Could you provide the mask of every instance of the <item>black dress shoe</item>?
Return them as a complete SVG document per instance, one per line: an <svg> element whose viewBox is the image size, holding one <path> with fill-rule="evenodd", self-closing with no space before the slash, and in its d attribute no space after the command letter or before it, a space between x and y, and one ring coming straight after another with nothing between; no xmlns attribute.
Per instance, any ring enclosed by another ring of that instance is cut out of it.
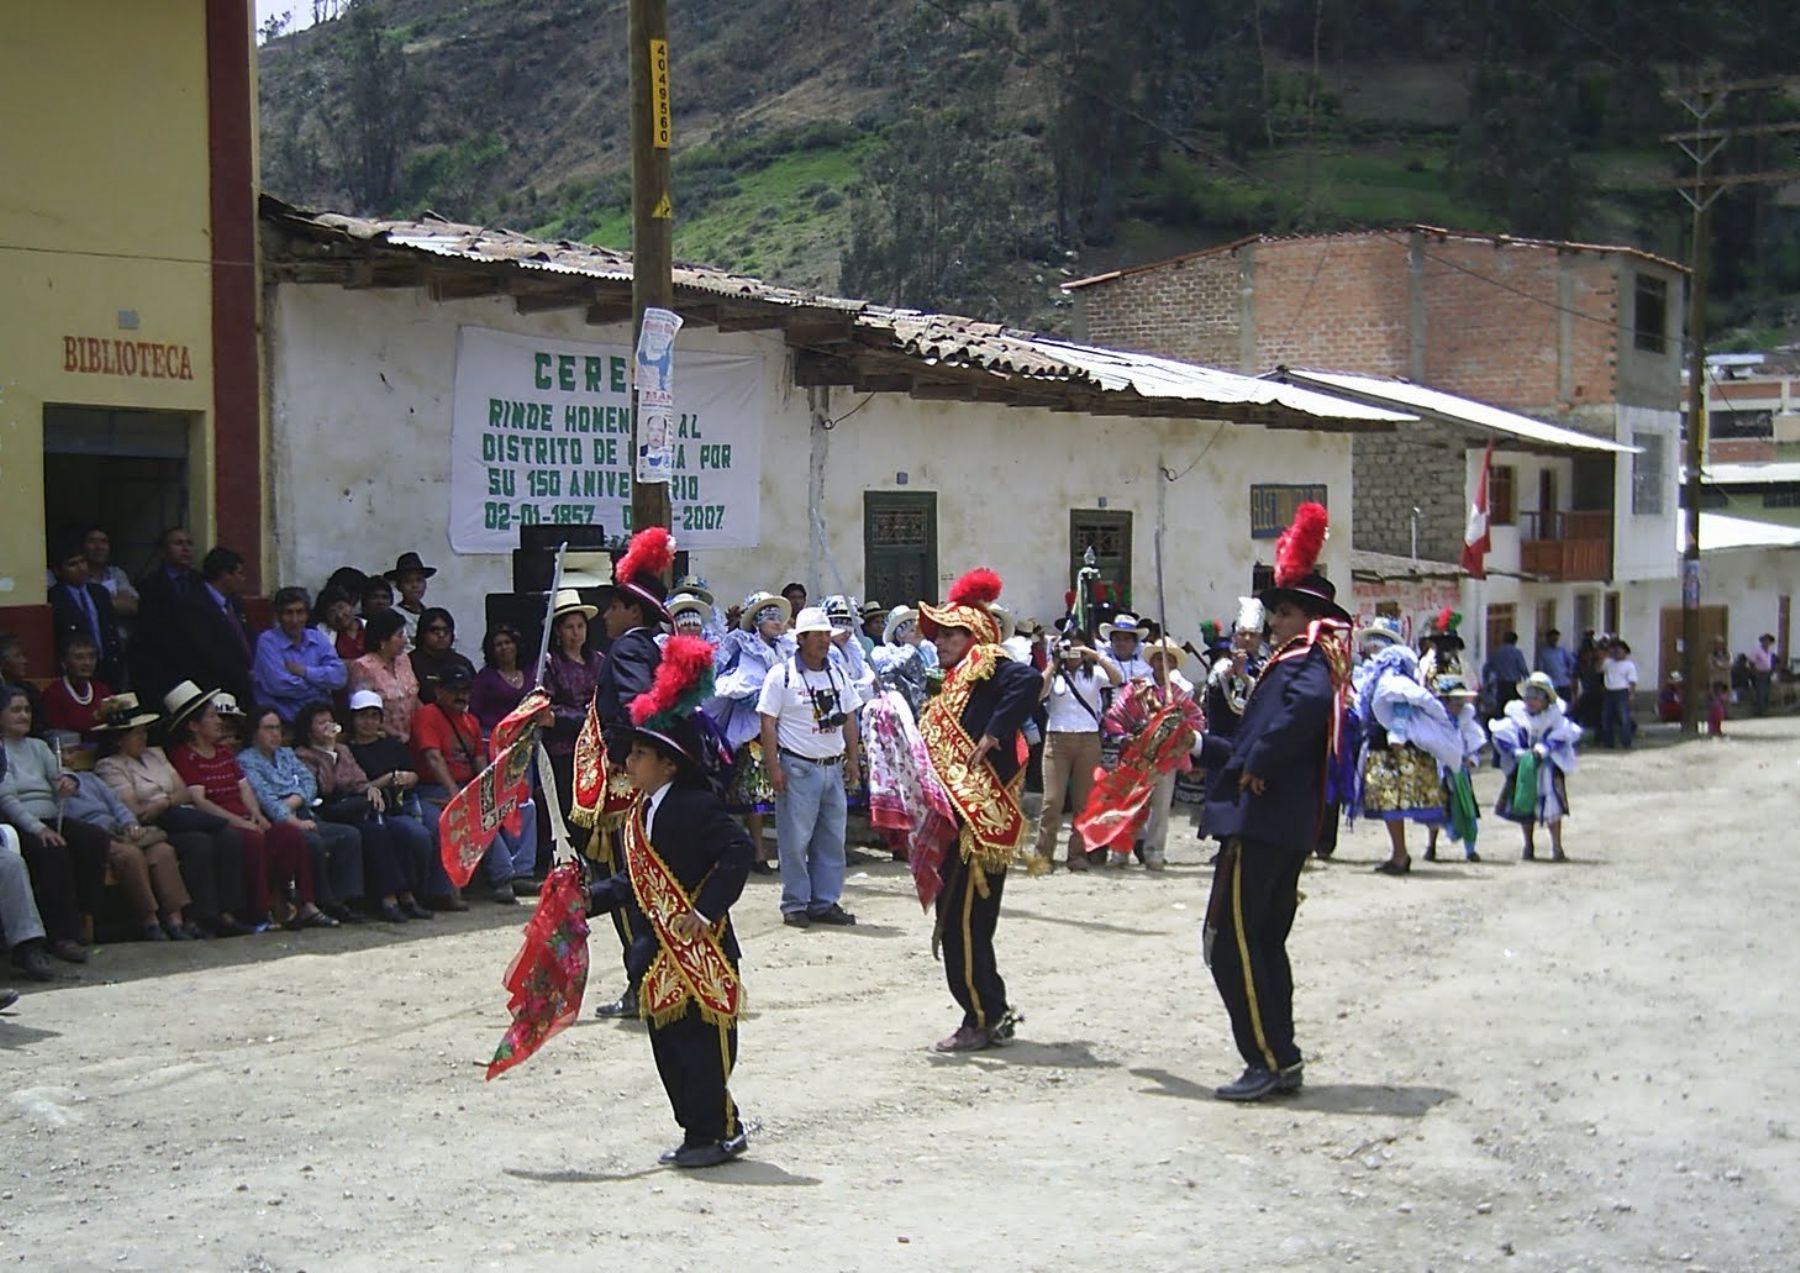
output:
<svg viewBox="0 0 1800 1273"><path fill-rule="evenodd" d="M399 904L401 908L411 919L426 920L435 919L435 912L423 905L416 898Z"/></svg>
<svg viewBox="0 0 1800 1273"><path fill-rule="evenodd" d="M784 913L783 919L784 925L800 928L809 927L813 921L811 916L805 912Z"/></svg>
<svg viewBox="0 0 1800 1273"><path fill-rule="evenodd" d="M1275 1090L1277 1094L1296 1094L1303 1088L1304 1074L1304 1061L1280 1068L1276 1075L1276 1083Z"/></svg>
<svg viewBox="0 0 1800 1273"><path fill-rule="evenodd" d="M47 982L54 979L54 970L40 943L35 942L26 947L15 947L13 954L13 964L23 975L32 980L40 982Z"/></svg>
<svg viewBox="0 0 1800 1273"><path fill-rule="evenodd" d="M404 923L409 921L409 914L396 903L383 903L380 908L379 915L384 922L393 923Z"/></svg>
<svg viewBox="0 0 1800 1273"><path fill-rule="evenodd" d="M729 1162L734 1155L728 1152L722 1142L709 1142L695 1146L685 1146L676 1152L671 1164L679 1169L691 1170L715 1167Z"/></svg>
<svg viewBox="0 0 1800 1273"><path fill-rule="evenodd" d="M676 1145L662 1152L659 1156L659 1163L665 1165L673 1164L685 1145Z"/></svg>
<svg viewBox="0 0 1800 1273"><path fill-rule="evenodd" d="M639 1015L638 1001L635 992L628 991L616 1000L598 1006L595 1013L596 1017L604 1019L636 1019Z"/></svg>
<svg viewBox="0 0 1800 1273"><path fill-rule="evenodd" d="M1218 1099L1235 1102L1253 1102L1263 1099L1278 1090L1280 1080L1277 1074L1261 1066L1249 1066L1237 1080L1215 1089L1215 1095Z"/></svg>
<svg viewBox="0 0 1800 1273"><path fill-rule="evenodd" d="M857 917L845 910L838 903L834 903L824 911L810 912L809 917L812 923L839 926L855 926Z"/></svg>
<svg viewBox="0 0 1800 1273"><path fill-rule="evenodd" d="M16 989L8 988L0 988L0 1011L9 1008L19 1000L19 993Z"/></svg>
<svg viewBox="0 0 1800 1273"><path fill-rule="evenodd" d="M753 861L750 868L752 873L759 875L766 876L773 875L775 872L774 868L770 863L763 861Z"/></svg>

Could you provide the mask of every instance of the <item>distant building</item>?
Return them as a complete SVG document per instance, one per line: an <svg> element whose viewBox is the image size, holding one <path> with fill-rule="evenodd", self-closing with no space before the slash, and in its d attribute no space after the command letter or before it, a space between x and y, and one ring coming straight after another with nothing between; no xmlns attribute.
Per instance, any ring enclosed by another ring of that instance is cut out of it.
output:
<svg viewBox="0 0 1800 1273"><path fill-rule="evenodd" d="M1800 347L1768 352L1709 355L1705 388L1706 441L1709 464L1747 464L1800 459ZM1686 377L1684 372L1683 408L1685 421Z"/></svg>

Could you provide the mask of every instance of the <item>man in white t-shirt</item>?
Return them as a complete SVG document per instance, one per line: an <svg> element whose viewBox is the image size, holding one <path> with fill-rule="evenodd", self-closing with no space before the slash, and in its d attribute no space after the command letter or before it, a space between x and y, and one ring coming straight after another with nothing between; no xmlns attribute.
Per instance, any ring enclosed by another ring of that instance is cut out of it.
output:
<svg viewBox="0 0 1800 1273"><path fill-rule="evenodd" d="M1086 645L1078 632L1073 638L1058 642L1054 658L1045 671L1042 695L1047 717L1046 738L1042 760L1044 798L1037 828L1035 853L1047 865L1054 861L1056 843L1062 828L1065 794L1071 798L1077 816L1086 805L1101 761L1102 690L1122 683L1121 672L1109 658ZM1081 833L1072 830L1065 863L1069 871L1085 871L1090 867Z"/></svg>
<svg viewBox="0 0 1800 1273"><path fill-rule="evenodd" d="M1111 658L1125 680L1151 680L1153 675L1150 665L1143 657L1142 649L1145 626L1132 614L1119 614L1113 623L1101 624L1099 630L1100 639L1109 642Z"/></svg>
<svg viewBox="0 0 1800 1273"><path fill-rule="evenodd" d="M769 670L758 699L763 753L775 792L783 921L792 926L855 924L855 917L839 905L846 866L847 783L856 783L860 763L856 713L861 697L846 669L830 656L833 628L823 609L809 608L799 611L793 633L799 647L795 656Z"/></svg>
<svg viewBox="0 0 1800 1273"><path fill-rule="evenodd" d="M1635 723L1632 716L1631 702L1638 683L1638 671L1630 656L1632 651L1626 642L1615 639L1601 668L1604 694L1602 708L1602 738L1608 747L1631 749L1635 732Z"/></svg>

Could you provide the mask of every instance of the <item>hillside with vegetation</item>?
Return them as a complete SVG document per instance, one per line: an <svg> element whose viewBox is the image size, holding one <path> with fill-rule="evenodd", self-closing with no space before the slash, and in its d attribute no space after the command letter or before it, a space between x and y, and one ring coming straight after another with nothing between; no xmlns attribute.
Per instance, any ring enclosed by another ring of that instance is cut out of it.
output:
<svg viewBox="0 0 1800 1273"><path fill-rule="evenodd" d="M1057 329L1066 278L1258 232L1282 233L1426 223L1489 231L1635 244L1685 260L1688 212L1669 180L1690 168L1661 136L1690 125L1664 90L1699 79L1781 77L1800 38L1800 7L1789 0L1436 0L1112 0L670 0L677 255L790 283ZM302 203L396 216L423 213L629 248L628 107L624 0L334 0L331 18L299 33L266 32L260 59L264 180L270 192ZM1800 326L1800 185L1735 188L1715 208L1713 321L1736 344L1771 343ZM1799 134L1768 127L1800 119L1800 80L1785 90L1737 94L1716 122L1760 126L1720 156L1728 171L1800 170Z"/></svg>

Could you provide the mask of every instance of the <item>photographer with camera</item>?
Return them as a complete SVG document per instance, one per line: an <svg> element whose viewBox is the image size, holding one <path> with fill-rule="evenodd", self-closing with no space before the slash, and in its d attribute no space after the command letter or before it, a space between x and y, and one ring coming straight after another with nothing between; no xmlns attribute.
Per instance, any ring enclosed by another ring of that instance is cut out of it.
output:
<svg viewBox="0 0 1800 1273"><path fill-rule="evenodd" d="M796 927L855 924L855 917L839 905L846 867L847 787L859 782L860 757L856 713L862 698L845 669L830 657L833 627L823 608L801 609L793 629L798 653L766 674L758 702L764 758L775 758L768 771L775 798L784 923Z"/></svg>
<svg viewBox="0 0 1800 1273"><path fill-rule="evenodd" d="M1103 692L1122 683L1121 671L1111 659L1088 645L1079 630L1055 642L1054 657L1043 672L1041 698L1048 716L1042 764L1044 796L1036 831L1035 853L1045 866L1052 866L1063 821L1065 794L1069 795L1077 814L1085 807L1101 762L1101 721L1104 714ZM1085 871L1090 867L1081 833L1071 830L1065 865L1069 871Z"/></svg>

